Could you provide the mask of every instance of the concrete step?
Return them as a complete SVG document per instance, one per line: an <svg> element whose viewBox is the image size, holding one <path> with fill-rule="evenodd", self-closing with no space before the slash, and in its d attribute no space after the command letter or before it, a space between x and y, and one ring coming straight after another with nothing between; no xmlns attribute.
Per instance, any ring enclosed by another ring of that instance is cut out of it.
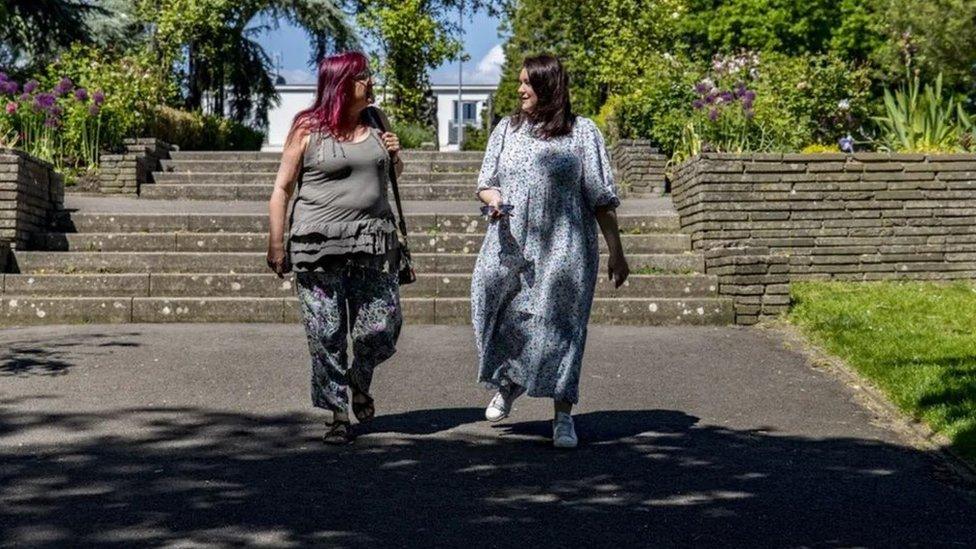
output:
<svg viewBox="0 0 976 549"><path fill-rule="evenodd" d="M272 273L251 273L237 274L215 273L126 273L117 274L0 274L0 294L48 297L291 297L295 292L293 277L289 275L282 280ZM717 280L714 276L693 275L632 275L622 288L614 288L604 276L598 279L596 293L597 297L639 298L716 297ZM452 273L419 273L417 283L401 287L402 297L468 297L470 293L471 275Z"/></svg>
<svg viewBox="0 0 976 549"><path fill-rule="evenodd" d="M236 151L174 151L170 153L170 158L174 160L209 160L242 161L264 160L269 161L280 161L282 152ZM475 161L480 162L484 156L484 152L476 151L444 152L437 151L403 150L402 154L405 161Z"/></svg>
<svg viewBox="0 0 976 549"><path fill-rule="evenodd" d="M299 309L295 298L224 297L220 298L134 297L43 297L4 295L0 303L0 324L7 326L76 323L100 323L231 322L299 322ZM591 323L598 324L671 325L702 325L729 324L734 320L731 300L716 298L680 298L640 299L596 298L593 303ZM402 302L405 319L408 323L465 324L470 323L470 304L467 298L403 298Z"/></svg>
<svg viewBox="0 0 976 549"><path fill-rule="evenodd" d="M116 273L197 273L218 272L231 274L244 273L267 273L265 252L112 252L16 251L12 256L13 267L10 272L27 274ZM631 269L635 274L657 272L686 273L702 271L704 267L702 254L687 252L668 254L629 254L628 259ZM419 273L472 273L477 254L446 254L414 253L415 267ZM600 256L601 270L605 268L607 256Z"/></svg>
<svg viewBox="0 0 976 549"><path fill-rule="evenodd" d="M267 234L258 232L238 233L160 232L156 233L43 233L34 237L33 249L51 251L102 251L106 252L143 251L200 252L205 251L228 252L258 252L267 250ZM481 249L483 233L432 233L415 235L410 242L412 251L422 253L476 253ZM647 234L621 236L623 247L629 253L680 253L690 250L691 244L689 235L678 233L651 233ZM606 250L605 242L600 240L601 252Z"/></svg>
<svg viewBox="0 0 976 549"><path fill-rule="evenodd" d="M149 184L141 187L140 196L145 199L226 200L267 201L270 197L274 185L270 182L262 185L208 184ZM402 200L468 200L475 203L475 184L401 184L399 188ZM392 192L389 199L392 201Z"/></svg>
<svg viewBox="0 0 976 549"><path fill-rule="evenodd" d="M252 172L238 170L230 172L154 172L153 179L155 184L223 185L229 184L240 185L256 185L272 187L275 179L275 172ZM472 195L477 184L477 177L475 173L440 172L419 171L404 174L397 182L402 185L429 183L450 183L469 186Z"/></svg>
<svg viewBox="0 0 976 549"><path fill-rule="evenodd" d="M277 173L281 157L275 159L253 160L230 160L164 159L160 161L162 172L185 173L227 173L240 172L273 174ZM482 162L478 160L449 160L404 158L404 174L431 172L450 172L460 174L472 173L480 170Z"/></svg>
<svg viewBox="0 0 976 549"><path fill-rule="evenodd" d="M268 213L240 214L197 214L93 213L89 214L64 212L57 220L55 227L63 232L95 233L104 232L165 232L170 231L191 232L268 232ZM406 202L407 220L410 232L417 234L419 238L432 231L474 234L483 234L489 222L478 214L409 214L413 204ZM664 232L677 232L681 229L679 216L674 212L655 212L647 214L618 214L618 223L623 233L628 234ZM476 203L471 210L476 211Z"/></svg>

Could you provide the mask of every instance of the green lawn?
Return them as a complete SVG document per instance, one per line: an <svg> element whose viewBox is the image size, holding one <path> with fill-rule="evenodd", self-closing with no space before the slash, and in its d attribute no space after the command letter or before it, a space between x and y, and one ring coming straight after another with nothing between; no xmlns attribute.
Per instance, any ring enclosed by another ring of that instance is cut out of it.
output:
<svg viewBox="0 0 976 549"><path fill-rule="evenodd" d="M865 283L797 283L793 287L794 305L788 318L812 340L846 361L862 375L873 381L900 408L948 437L957 451L971 461L976 462L976 285L965 283L942 284L905 282Z"/></svg>

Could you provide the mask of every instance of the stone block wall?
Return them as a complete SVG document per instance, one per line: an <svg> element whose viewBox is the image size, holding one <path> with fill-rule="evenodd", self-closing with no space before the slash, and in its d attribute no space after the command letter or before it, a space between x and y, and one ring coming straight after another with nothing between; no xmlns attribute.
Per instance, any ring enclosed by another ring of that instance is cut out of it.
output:
<svg viewBox="0 0 976 549"><path fill-rule="evenodd" d="M646 140L619 140L610 146L610 154L617 183L625 195L632 196L655 196L665 193L665 167L668 159L655 148Z"/></svg>
<svg viewBox="0 0 976 549"><path fill-rule="evenodd" d="M169 158L169 152L174 149L171 145L154 138L142 138L125 140L126 152L121 154L100 154L99 188L102 193L111 194L138 194L140 185L151 181L152 172L159 168L159 160Z"/></svg>
<svg viewBox="0 0 976 549"><path fill-rule="evenodd" d="M54 171L53 166L17 150L0 148L0 248L6 242L13 249L28 247L33 233L45 231L56 212L63 209L64 195L64 182L62 177Z"/></svg>
<svg viewBox="0 0 976 549"><path fill-rule="evenodd" d="M683 163L674 173L672 196L684 231L691 235L693 249L705 252L706 272L719 275L720 293L734 297L738 322L749 323L786 309L789 283L802 280L976 279L976 154L917 155L913 154L855 153L851 154L705 154Z"/></svg>

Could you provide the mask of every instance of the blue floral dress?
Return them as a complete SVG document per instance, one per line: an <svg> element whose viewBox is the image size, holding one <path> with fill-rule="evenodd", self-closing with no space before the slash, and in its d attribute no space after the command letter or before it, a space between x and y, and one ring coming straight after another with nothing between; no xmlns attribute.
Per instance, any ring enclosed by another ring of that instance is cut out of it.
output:
<svg viewBox="0 0 976 549"><path fill-rule="evenodd" d="M472 284L472 318L479 355L479 380L491 387L506 389L513 384L525 387L529 396L546 397L573 403L578 402L578 384L595 284L599 269L598 231L594 210L599 207L617 207L619 202L603 137L591 120L579 117L571 134L547 140L535 138L528 123L515 130L507 117L492 132L478 180L478 192L492 187L500 190L504 202L515 206L510 216L490 224L474 269Z"/></svg>

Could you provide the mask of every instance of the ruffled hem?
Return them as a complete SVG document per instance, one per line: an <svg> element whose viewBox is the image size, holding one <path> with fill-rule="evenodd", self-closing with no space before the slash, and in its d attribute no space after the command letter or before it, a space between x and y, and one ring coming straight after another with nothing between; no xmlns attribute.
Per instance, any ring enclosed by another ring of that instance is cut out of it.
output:
<svg viewBox="0 0 976 549"><path fill-rule="evenodd" d="M399 243L396 226L392 220L376 218L346 222L335 222L297 225L292 227L289 243L291 265L297 271L306 271L319 270L324 265L332 264L337 257L356 258L356 262L363 262L371 265L377 263L384 263L384 270L390 270L395 262Z"/></svg>
<svg viewBox="0 0 976 549"><path fill-rule="evenodd" d="M314 261L321 256L360 253L372 255L381 255L393 250L398 246L397 228L391 219L368 219L356 221L298 225L292 228L289 241L291 253L305 261Z"/></svg>

